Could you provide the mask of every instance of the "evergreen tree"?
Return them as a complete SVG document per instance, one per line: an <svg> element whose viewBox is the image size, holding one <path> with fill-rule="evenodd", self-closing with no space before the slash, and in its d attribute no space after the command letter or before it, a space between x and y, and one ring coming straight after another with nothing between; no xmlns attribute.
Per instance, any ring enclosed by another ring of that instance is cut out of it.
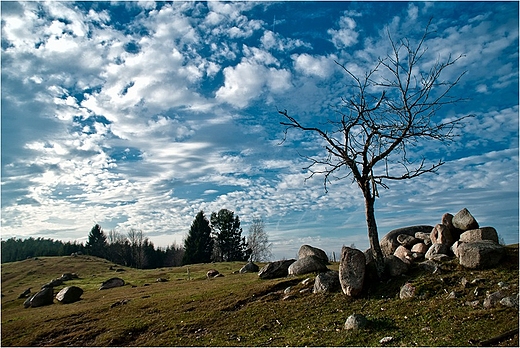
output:
<svg viewBox="0 0 520 348"><path fill-rule="evenodd" d="M249 258L251 251L248 247L244 237L241 236L242 232L242 228L240 226L240 220L238 216L234 216L234 212L226 209L222 209L217 213L212 213L211 220L215 242L215 248L214 261L245 261Z"/></svg>
<svg viewBox="0 0 520 348"><path fill-rule="evenodd" d="M213 240L211 236L211 229L209 221L206 218L203 211L200 211L196 216L190 228L189 234L184 242L184 255L182 261L183 264L205 263L210 262L213 248Z"/></svg>
<svg viewBox="0 0 520 348"><path fill-rule="evenodd" d="M90 231L86 245L87 252L93 256L103 257L102 258L106 257L107 251L107 241L106 236L98 223Z"/></svg>

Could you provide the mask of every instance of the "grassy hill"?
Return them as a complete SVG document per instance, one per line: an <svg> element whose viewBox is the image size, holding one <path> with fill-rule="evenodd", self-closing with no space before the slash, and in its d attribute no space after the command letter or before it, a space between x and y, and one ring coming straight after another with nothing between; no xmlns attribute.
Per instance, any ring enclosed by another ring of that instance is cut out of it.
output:
<svg viewBox="0 0 520 348"><path fill-rule="evenodd" d="M510 295L518 293L518 245L508 247L508 258L498 268L480 271L462 269L456 260L443 263L444 272L432 275L413 268L407 275L383 283L371 284L363 297L356 299L347 297L341 293L323 294L312 294L313 280L304 285L302 280L313 275L273 280L260 280L256 274L234 274L244 263L224 263L195 265L189 266L189 279L186 267L145 270L136 270L119 266L124 272L110 271L111 262L90 256L70 257L41 257L2 265L1 346L287 346L380 346L379 341L386 336L394 337L389 346L470 346L518 327L518 309L499 306L485 310L482 305L487 292L499 290L499 281L509 285L506 291ZM44 284L66 272L78 273L79 278L67 282L56 290L75 284L85 290L81 301L64 305L57 302L49 306L24 309L23 300L17 296L30 286L34 294ZM368 327L359 331L347 331L343 328L346 318L353 313L364 314L369 320ZM422 296L409 300L400 300L398 296L400 287L410 280ZM101 282L115 276L123 278L128 284L123 287L99 291ZM207 281L204 273L212 267L225 276ZM499 343L508 346L518 346L518 334ZM464 287L460 281L464 277L469 281L476 279L476 283ZM464 303L479 299L479 305L472 307ZM446 298L452 290L460 295L454 299ZM169 282L155 282L158 277L167 278ZM338 263L329 267L338 270ZM290 286L290 293L283 293Z"/></svg>

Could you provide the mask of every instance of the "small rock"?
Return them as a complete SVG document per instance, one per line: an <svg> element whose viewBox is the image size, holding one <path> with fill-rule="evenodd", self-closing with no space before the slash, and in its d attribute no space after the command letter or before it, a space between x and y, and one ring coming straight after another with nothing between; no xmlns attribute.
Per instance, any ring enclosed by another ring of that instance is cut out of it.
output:
<svg viewBox="0 0 520 348"><path fill-rule="evenodd" d="M158 278L157 277L156 282L168 282L168 279L164 278Z"/></svg>
<svg viewBox="0 0 520 348"><path fill-rule="evenodd" d="M347 319L345 323L344 328L347 330L357 330L366 327L368 323L366 317L360 314L351 314Z"/></svg>
<svg viewBox="0 0 520 348"><path fill-rule="evenodd" d="M19 295L18 299L25 298L27 298L31 292L31 290L30 290L31 288L27 288L26 290Z"/></svg>
<svg viewBox="0 0 520 348"><path fill-rule="evenodd" d="M414 244L411 249L411 252L414 253L419 253L426 254L427 250L428 252L428 247L425 243L421 242L421 243Z"/></svg>
<svg viewBox="0 0 520 348"><path fill-rule="evenodd" d="M496 292L489 294L486 298L483 303L484 308L488 308L495 307L498 302L499 304L501 300L505 297L506 297L505 294L500 291L496 291Z"/></svg>
<svg viewBox="0 0 520 348"><path fill-rule="evenodd" d="M389 343L393 341L393 337L389 336L387 336L383 338L379 341L380 343L381 344L385 344Z"/></svg>
<svg viewBox="0 0 520 348"><path fill-rule="evenodd" d="M292 288L291 287L287 287L284 291L284 295L285 294L291 293L290 292Z"/></svg>
<svg viewBox="0 0 520 348"><path fill-rule="evenodd" d="M216 269L211 269L207 271L206 275L208 279L217 277L220 274L219 271L215 270Z"/></svg>
<svg viewBox="0 0 520 348"><path fill-rule="evenodd" d="M518 302L516 297L509 296L501 299L499 303L504 306L512 308L515 307L519 308L518 307Z"/></svg>
<svg viewBox="0 0 520 348"><path fill-rule="evenodd" d="M464 276L461 280L461 284L465 289L468 286L469 282Z"/></svg>
<svg viewBox="0 0 520 348"><path fill-rule="evenodd" d="M401 287L399 295L400 299L409 299L415 297L416 288L410 283L406 283Z"/></svg>
<svg viewBox="0 0 520 348"><path fill-rule="evenodd" d="M452 291L448 294L447 299L455 299L459 297L460 296L459 293L455 292L456 291Z"/></svg>
<svg viewBox="0 0 520 348"><path fill-rule="evenodd" d="M476 300L472 301L466 301L465 304L467 306L473 307L477 307L479 303L479 300Z"/></svg>
<svg viewBox="0 0 520 348"><path fill-rule="evenodd" d="M428 232L416 232L415 234L415 238L422 240L425 245L429 245L432 244L431 241L431 237L430 239L431 232L427 233Z"/></svg>
<svg viewBox="0 0 520 348"><path fill-rule="evenodd" d="M328 272L321 273L316 276L315 281L313 292L315 293L324 292L331 292L339 290L340 286L339 277L339 272L331 270L327 271Z"/></svg>
<svg viewBox="0 0 520 348"><path fill-rule="evenodd" d="M418 239L413 236L406 234L401 234L397 236L397 241L403 246L407 248L409 248L418 243L422 241Z"/></svg>
<svg viewBox="0 0 520 348"><path fill-rule="evenodd" d="M404 262L408 264L411 264L412 260L412 254L410 250L408 250L405 246L401 245L399 246L398 246L394 252L394 256L398 257L400 259Z"/></svg>
<svg viewBox="0 0 520 348"><path fill-rule="evenodd" d="M118 287L124 286L125 284L124 280L120 278L114 277L115 278L110 278L110 279L102 283L102 284L99 289L100 290L108 289Z"/></svg>
<svg viewBox="0 0 520 348"><path fill-rule="evenodd" d="M239 270L239 273L257 273L259 270L259 266L250 261Z"/></svg>

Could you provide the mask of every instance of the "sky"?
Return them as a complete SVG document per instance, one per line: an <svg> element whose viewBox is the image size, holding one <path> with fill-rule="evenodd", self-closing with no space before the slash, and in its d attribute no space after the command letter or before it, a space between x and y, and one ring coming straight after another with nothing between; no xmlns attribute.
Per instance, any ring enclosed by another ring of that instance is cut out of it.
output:
<svg viewBox="0 0 520 348"><path fill-rule="evenodd" d="M203 209L207 217L225 207L239 216L245 236L253 219L263 219L275 259L296 257L300 245L308 244L338 255L343 245L369 248L362 193L350 178L331 180L325 192L323 175L309 176L309 157L322 158L326 155L324 144L316 135L290 130L285 134L279 110L284 110L308 126L321 126L337 118L342 99L353 95L352 82L336 61L361 76L390 53L389 34L396 43L405 38L417 44L431 18L430 33L423 44L428 48L417 70L425 72L434 61L463 56L441 76L447 82L466 72L451 94L465 101L444 106L435 116L437 121L470 115L452 143L418 143L411 151L412 158L424 156L428 163L445 162L435 174L426 174L413 180L386 182L388 189L381 189L375 207L380 239L391 229L414 225L440 223L442 215L467 208L482 226L495 226L503 243L518 243L519 235L519 108L518 46L519 21L518 2L167 2L1 2L1 238L39 237L84 242L94 224L125 234L131 228L141 229L156 246L181 245L197 213Z"/></svg>

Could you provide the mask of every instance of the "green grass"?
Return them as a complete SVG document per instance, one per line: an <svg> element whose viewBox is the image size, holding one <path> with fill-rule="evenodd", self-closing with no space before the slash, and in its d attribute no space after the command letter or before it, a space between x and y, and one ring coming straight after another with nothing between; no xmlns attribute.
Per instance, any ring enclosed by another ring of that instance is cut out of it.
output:
<svg viewBox="0 0 520 348"><path fill-rule="evenodd" d="M108 270L112 263L93 257L55 257L32 259L2 265L2 316L1 337L3 346L284 346L380 346L379 340L386 336L393 336L392 346L468 346L518 327L518 310L500 306L490 309L481 307L486 291L498 291L498 281L509 283L508 294L518 293L518 246L509 248L509 258L496 269L478 271L464 269L454 260L443 264L444 271L434 275L413 269L405 276L395 278L387 282L370 284L362 298L349 298L341 293L317 294L307 291L314 284L302 285L301 281L314 275L272 280L260 280L256 274L233 274L243 263L227 263L191 265L189 280L186 267L151 270L136 270L124 267L125 273ZM85 290L81 301L65 305L57 303L44 307L23 309L23 300L16 297L28 287L32 287L33 294L45 283L65 272L76 272L80 278L66 282L63 286L76 285ZM369 322L366 328L355 332L342 329L346 318L353 313L365 314ZM401 301L398 297L399 288L408 281L414 284L420 297ZM115 276L123 278L127 284L123 287L99 291L100 282ZM463 277L469 280L484 278L478 285L480 292L477 297L473 292L476 285L464 288L460 281ZM209 268L216 268L224 277L207 280L204 275ZM512 339L503 341L501 345L518 346L518 335ZM476 308L464 305L466 301L480 299L480 305ZM461 296L452 300L445 299L450 291L457 291ZM283 290L291 285L290 297L284 300ZM160 283L154 282L158 277L167 278L168 282ZM114 305L125 299L127 304ZM337 270L338 263L329 267Z"/></svg>

